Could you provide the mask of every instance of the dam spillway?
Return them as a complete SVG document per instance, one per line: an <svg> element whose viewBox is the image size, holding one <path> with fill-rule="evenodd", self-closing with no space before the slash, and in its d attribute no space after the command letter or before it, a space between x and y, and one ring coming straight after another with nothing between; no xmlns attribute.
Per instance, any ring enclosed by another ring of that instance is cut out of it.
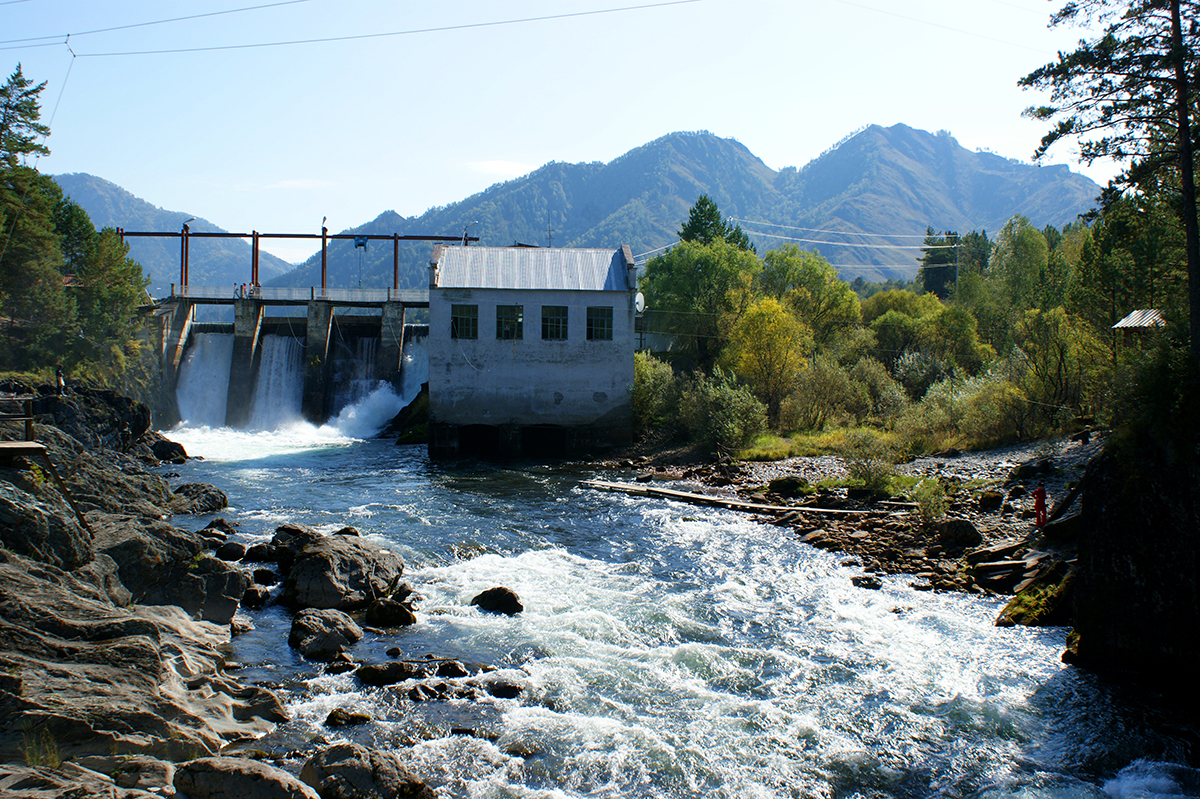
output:
<svg viewBox="0 0 1200 799"><path fill-rule="evenodd" d="M395 300L341 314L331 301L309 301L306 316L268 316L264 301L250 298L233 300L234 324L195 323L194 305L180 301L161 315L161 348L168 415L158 423L165 426L181 421L196 425L270 430L289 420L302 418L317 425L337 415L345 406L359 401L381 383L389 383L401 394L402 386L412 381L406 371L425 372L427 357L423 359L426 325L405 325L407 310L415 304Z"/></svg>

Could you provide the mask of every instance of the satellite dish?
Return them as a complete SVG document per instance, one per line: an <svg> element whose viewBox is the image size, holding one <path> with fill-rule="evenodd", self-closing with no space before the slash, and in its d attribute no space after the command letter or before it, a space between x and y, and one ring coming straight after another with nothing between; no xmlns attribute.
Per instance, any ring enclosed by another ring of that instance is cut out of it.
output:
<svg viewBox="0 0 1200 799"><path fill-rule="evenodd" d="M637 313L642 313L645 308L645 302L644 297L642 293L638 292L635 297L635 308Z"/></svg>

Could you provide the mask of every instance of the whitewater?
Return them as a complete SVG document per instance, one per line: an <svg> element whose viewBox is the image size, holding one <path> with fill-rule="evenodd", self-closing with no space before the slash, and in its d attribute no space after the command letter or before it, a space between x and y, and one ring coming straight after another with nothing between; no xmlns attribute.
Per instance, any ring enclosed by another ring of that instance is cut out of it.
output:
<svg viewBox="0 0 1200 799"><path fill-rule="evenodd" d="M168 435L202 458L177 467L173 482L210 481L229 494L231 506L220 515L237 525L236 541L267 542L278 524L297 521L329 532L347 525L401 555L417 598L418 624L386 634L371 633L350 652L358 662L386 662L386 649L398 646L406 659L451 657L525 686L518 698L413 703L406 685L367 689L350 674L327 675L286 646L289 612L275 606L248 613L256 629L232 640L241 679L269 684L284 696L293 719L265 739L245 744L285 760L313 740L353 740L396 752L410 770L449 797L1143 797L1200 795L1200 775L1187 767L1195 721L1175 719L1159 697L1126 694L1060 662L1065 629L995 628L996 599L913 590L905 576L886 578L880 591L855 588L841 556L808 547L780 529L730 512L591 491L580 482L629 475L573 465L433 463L421 447L371 438L414 394L427 373L420 344L406 350L405 384L363 390L323 427L299 421L295 350L284 341L268 345L280 365L245 431L221 427L220 365L226 344L218 337L200 344L181 378L180 405L188 421ZM499 584L516 590L526 610L513 618L485 614L468 604L474 595ZM323 720L335 707L367 712L374 721L357 728L326 728ZM210 516L175 522L205 526Z"/></svg>

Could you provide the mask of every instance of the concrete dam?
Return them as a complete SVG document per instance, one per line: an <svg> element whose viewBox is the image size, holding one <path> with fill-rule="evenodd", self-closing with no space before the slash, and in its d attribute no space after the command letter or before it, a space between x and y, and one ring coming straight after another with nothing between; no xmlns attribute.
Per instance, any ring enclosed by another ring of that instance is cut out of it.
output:
<svg viewBox="0 0 1200 799"><path fill-rule="evenodd" d="M155 312L164 386L164 417L157 422L165 427L181 422L212 427L271 429L299 417L314 424L324 423L386 382L402 395L402 385L427 376L427 325L413 322L415 310L429 307L425 292L343 290L318 297L311 290L259 289L250 297L202 296L216 291L190 288L159 303ZM208 306L233 306L233 322L197 321L213 314Z"/></svg>

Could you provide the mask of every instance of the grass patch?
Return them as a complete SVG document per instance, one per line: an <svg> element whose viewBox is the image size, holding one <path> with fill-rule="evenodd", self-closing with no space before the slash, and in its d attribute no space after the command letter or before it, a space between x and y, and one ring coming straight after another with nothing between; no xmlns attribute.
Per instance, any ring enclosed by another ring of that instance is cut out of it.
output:
<svg viewBox="0 0 1200 799"><path fill-rule="evenodd" d="M898 437L892 432L866 426L792 432L786 436L770 433L757 435L746 448L737 452L736 457L743 460L758 461L775 461L793 457L814 457L826 455L842 455L855 443L866 439L880 442L889 449L898 449Z"/></svg>
<svg viewBox="0 0 1200 799"><path fill-rule="evenodd" d="M47 728L40 731L28 729L22 733L22 754L26 765L33 767L43 766L55 769L60 768L62 761L57 741Z"/></svg>

